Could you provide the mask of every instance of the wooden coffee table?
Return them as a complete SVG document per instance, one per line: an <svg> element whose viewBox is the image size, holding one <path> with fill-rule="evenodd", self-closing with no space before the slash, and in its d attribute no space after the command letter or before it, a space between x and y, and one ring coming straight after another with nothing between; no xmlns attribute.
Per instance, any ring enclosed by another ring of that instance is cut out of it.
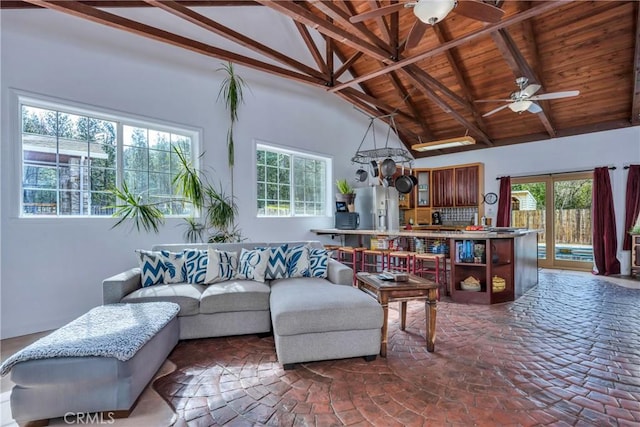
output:
<svg viewBox="0 0 640 427"><path fill-rule="evenodd" d="M358 288L369 294L378 300L382 306L384 315L381 336L381 356L386 358L388 323L388 302L401 302L401 330L405 330L406 322L406 305L408 300L425 300L426 328L426 339L427 351L433 352L435 343L436 308L438 284L430 280L411 274L408 281L400 282L383 280L378 277L378 273L359 272L356 276Z"/></svg>

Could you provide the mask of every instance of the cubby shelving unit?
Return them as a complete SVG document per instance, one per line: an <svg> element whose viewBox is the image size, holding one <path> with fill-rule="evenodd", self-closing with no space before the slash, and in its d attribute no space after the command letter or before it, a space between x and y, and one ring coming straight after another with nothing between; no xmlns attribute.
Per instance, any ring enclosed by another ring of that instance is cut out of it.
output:
<svg viewBox="0 0 640 427"><path fill-rule="evenodd" d="M455 238L450 241L451 261L451 297L453 301L466 303L487 304L501 303L514 300L515 296L514 253L514 239L486 238L471 239L467 238ZM462 289L461 282L471 276L480 281L480 291ZM505 284L504 289L500 290L494 284L494 278L503 279Z"/></svg>

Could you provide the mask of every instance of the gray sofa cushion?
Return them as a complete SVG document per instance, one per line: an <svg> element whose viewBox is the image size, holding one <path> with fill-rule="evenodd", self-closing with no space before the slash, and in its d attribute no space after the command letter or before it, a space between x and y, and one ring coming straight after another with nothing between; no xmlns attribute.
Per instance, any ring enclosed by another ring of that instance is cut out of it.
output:
<svg viewBox="0 0 640 427"><path fill-rule="evenodd" d="M267 284L249 280L231 280L209 285L202 294L200 304L200 313L207 314L224 312L269 310L269 299L270 289Z"/></svg>
<svg viewBox="0 0 640 427"><path fill-rule="evenodd" d="M183 284L155 285L144 288L140 288L124 297L121 302L145 302L166 301L176 303L180 305L180 309L179 316L185 316L199 314L200 297L206 288L202 285L192 284Z"/></svg>
<svg viewBox="0 0 640 427"><path fill-rule="evenodd" d="M274 333L281 336L332 331L361 330L381 328L383 319L382 308L377 301L357 288L333 284L324 279L316 278L290 278L271 281L271 310Z"/></svg>

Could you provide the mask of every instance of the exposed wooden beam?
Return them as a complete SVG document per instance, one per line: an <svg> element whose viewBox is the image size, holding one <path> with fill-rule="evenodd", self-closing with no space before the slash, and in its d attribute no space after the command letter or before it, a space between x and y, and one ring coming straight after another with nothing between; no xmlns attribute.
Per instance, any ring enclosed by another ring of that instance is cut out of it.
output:
<svg viewBox="0 0 640 427"><path fill-rule="evenodd" d="M344 5L352 11L351 15L347 14L335 5L329 2L324 2L317 0L310 0L308 1L324 13L331 17L336 19L340 24L357 29L363 27L362 33L379 46L383 42L376 35L372 33L361 23L355 25L349 22L349 17L354 13L352 3L347 3ZM474 107L468 102L460 97L452 91L414 64L409 64L406 71L411 72L410 78L418 77L428 85L447 96L472 113ZM389 45L382 47L390 53L394 50ZM431 92L427 92L425 95L431 98L433 96ZM482 132L482 140L487 136ZM468 127L469 123L465 121L463 124Z"/></svg>
<svg viewBox="0 0 640 427"><path fill-rule="evenodd" d="M498 23L488 25L480 29L463 36L457 38L430 50L399 61L380 69L361 76L350 81L333 87L329 91L336 92L346 87L352 86L407 66L442 53L452 48L464 44L481 36L487 35L494 31L507 27L550 11L554 9L567 4L568 2L563 0L547 2L523 12L516 14L504 19Z"/></svg>
<svg viewBox="0 0 640 427"><path fill-rule="evenodd" d="M320 72L275 50L268 47L213 20L190 9L177 1L165 0L144 0L150 5L157 7L183 19L206 30L210 31L254 51L319 79L327 79L327 73Z"/></svg>
<svg viewBox="0 0 640 427"><path fill-rule="evenodd" d="M351 91L337 93L337 95L361 110L373 117L379 117L381 112L356 96L355 97ZM395 126L399 133L399 137L405 146L407 145L405 139L417 140L419 138L413 132L394 122ZM391 120L387 117L382 117L379 119L391 126Z"/></svg>
<svg viewBox="0 0 640 427"><path fill-rule="evenodd" d="M305 8L289 0L274 1L268 0L257 0L258 2L291 18L300 23L315 29L321 33L328 36L357 50L361 50L366 54L385 63L390 63L392 61L388 52L361 39L352 33L326 21Z"/></svg>
<svg viewBox="0 0 640 427"><path fill-rule="evenodd" d="M327 66L316 44L308 30L306 26L294 20L294 23L307 47L318 67L322 70L329 80L331 79L329 75L329 71Z"/></svg>
<svg viewBox="0 0 640 427"><path fill-rule="evenodd" d="M383 17L380 16L375 18L375 21L383 36L386 40L387 44L394 46L391 44L392 38L389 27L387 25ZM369 7L373 9L379 8L381 4L379 0L367 0Z"/></svg>
<svg viewBox="0 0 640 427"><path fill-rule="evenodd" d="M410 97L410 92L405 88L397 74L397 72L392 72L387 75L390 81L393 86L399 93L402 97L404 103L416 118L421 128L425 138L431 139L435 139L435 137L422 117L419 109Z"/></svg>
<svg viewBox="0 0 640 427"><path fill-rule="evenodd" d="M333 85L334 79L334 40L324 35L325 43L325 54L327 70L331 80L328 85Z"/></svg>
<svg viewBox="0 0 640 427"><path fill-rule="evenodd" d="M480 129L477 126L470 122L456 111L454 110L431 89L421 76L407 70L404 70L406 76L409 77L416 86L421 88L430 99L444 111L452 116L457 121L479 138L483 142L489 146L493 145L491 139Z"/></svg>
<svg viewBox="0 0 640 427"><path fill-rule="evenodd" d="M474 99L463 75L456 59L454 56L454 49L445 51L445 55L458 84L460 87L464 97L468 102L471 107L471 111L478 126L483 132L487 133L487 128L482 115L478 112L477 108L473 106ZM436 35L436 36L442 45L448 41L442 31L441 27L437 25L431 27Z"/></svg>
<svg viewBox="0 0 640 427"><path fill-rule="evenodd" d="M344 61L340 67L334 74L334 80L338 79L342 74L352 67L352 66L363 54L364 53L360 51L356 51L351 57Z"/></svg>
<svg viewBox="0 0 640 427"><path fill-rule="evenodd" d="M507 29L501 29L491 34L491 37L516 78L522 76L526 77L532 83L542 84L542 83L532 68L528 63L517 46ZM536 114L551 137L555 137L557 132L552 124L550 119L547 114L550 109L548 102L538 101L538 103L543 110Z"/></svg>
<svg viewBox="0 0 640 427"><path fill-rule="evenodd" d="M389 18L390 22L389 29L391 35L389 43L394 50L394 57L399 58L402 51L399 41L399 14L394 12ZM397 3L397 0L391 0L391 4Z"/></svg>
<svg viewBox="0 0 640 427"><path fill-rule="evenodd" d="M385 113L396 113L400 117L419 125L419 119L404 112L399 110L395 107L388 104L371 95L358 91L352 88L346 89L345 90L349 94L354 96L376 107L380 110Z"/></svg>
<svg viewBox="0 0 640 427"><path fill-rule="evenodd" d="M634 84L634 88L632 101L631 120L630 119L631 124L636 125L640 124L640 4L636 3L636 19L635 48L633 70Z"/></svg>
<svg viewBox="0 0 640 427"><path fill-rule="evenodd" d="M77 2L65 1L61 2L42 0L26 0L35 5L61 12L97 23L162 42L207 56L232 62L282 77L318 86L324 86L324 81L302 74L218 48L150 26Z"/></svg>
<svg viewBox="0 0 640 427"><path fill-rule="evenodd" d="M391 57L391 49L388 43L381 39L375 34L363 23L352 24L348 19L353 15L351 15L334 3L321 0L307 0L307 2L326 15L344 27L351 29L370 41L380 48L386 51L388 57ZM344 3L344 6L353 11L351 3Z"/></svg>

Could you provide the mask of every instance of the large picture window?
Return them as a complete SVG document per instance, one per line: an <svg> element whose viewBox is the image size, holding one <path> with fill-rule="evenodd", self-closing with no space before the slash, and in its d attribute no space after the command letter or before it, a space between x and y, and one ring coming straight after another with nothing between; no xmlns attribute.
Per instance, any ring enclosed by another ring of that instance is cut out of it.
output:
<svg viewBox="0 0 640 427"><path fill-rule="evenodd" d="M327 182L330 182L331 159L327 158L258 144L256 148L257 190L257 216L275 217L290 216L327 216L328 196Z"/></svg>
<svg viewBox="0 0 640 427"><path fill-rule="evenodd" d="M193 158L197 136L196 132L139 122L130 118L84 111L80 109L20 99L22 162L22 187L21 216L112 216L116 200L110 189L126 183L129 191L146 202L157 203L159 208L167 215L188 215L193 207L174 201L177 196L171 182L178 169L178 159L172 147L178 148L189 158Z"/></svg>

